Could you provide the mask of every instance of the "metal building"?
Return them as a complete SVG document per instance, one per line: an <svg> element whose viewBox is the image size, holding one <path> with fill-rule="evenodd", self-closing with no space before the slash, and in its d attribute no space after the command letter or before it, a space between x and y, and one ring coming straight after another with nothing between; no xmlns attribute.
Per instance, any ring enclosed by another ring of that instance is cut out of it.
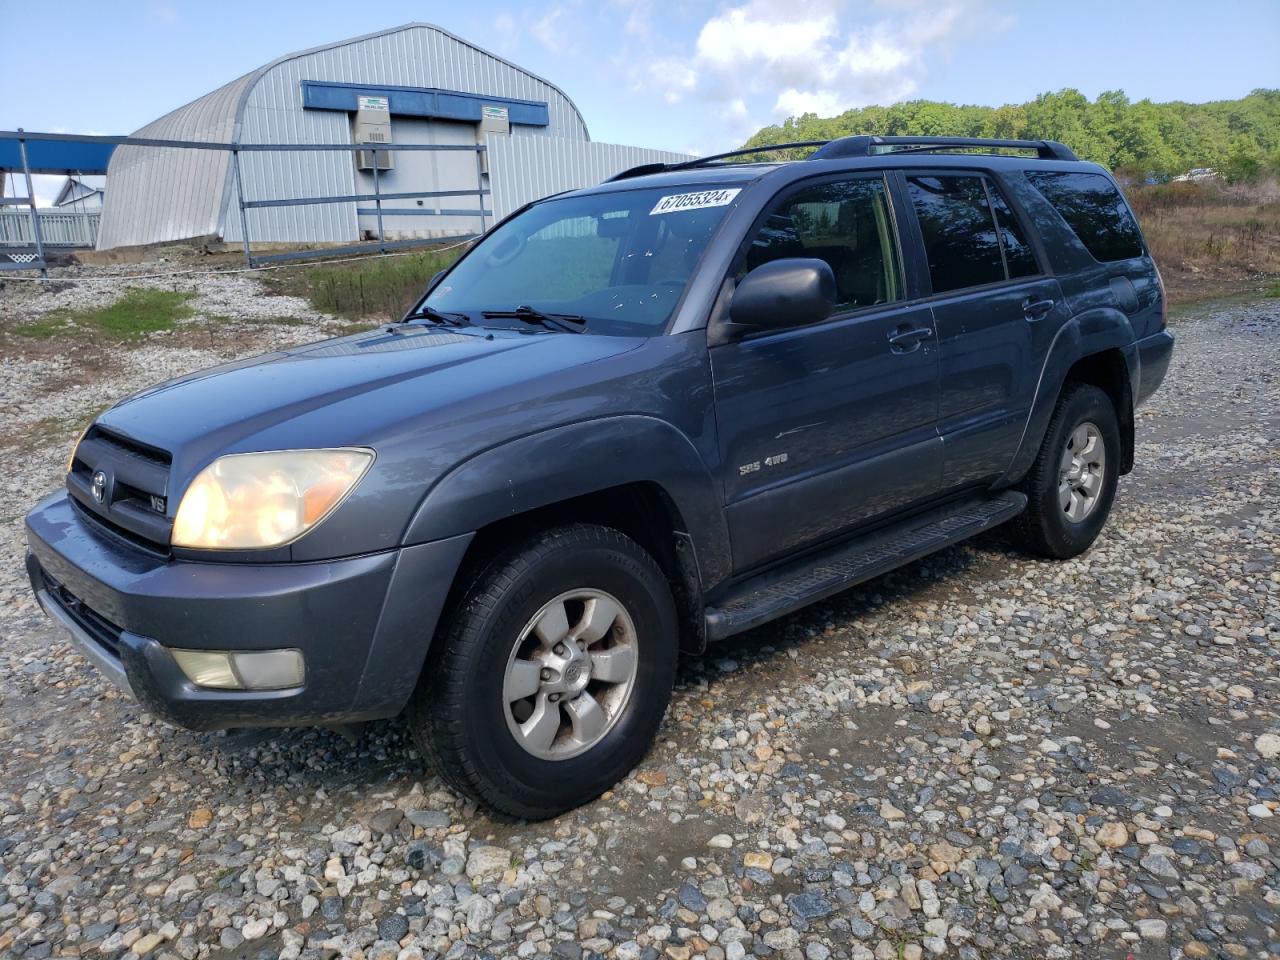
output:
<svg viewBox="0 0 1280 960"><path fill-rule="evenodd" d="M534 198L595 182L623 168L642 163L684 159L680 154L590 142L585 120L568 96L555 85L438 27L416 23L284 56L150 123L133 134L140 138L249 144L321 144L381 142L485 146L486 151L240 152L240 193L230 152L122 145L111 157L98 249L211 236L234 242L242 239L238 196L251 201L366 195L374 191L375 164L380 193L421 191L459 195L381 201L383 229L388 240L458 235L476 232L483 211L486 224ZM373 233L375 212L368 200L308 205L256 206L244 212L252 242L324 243L357 241Z"/></svg>

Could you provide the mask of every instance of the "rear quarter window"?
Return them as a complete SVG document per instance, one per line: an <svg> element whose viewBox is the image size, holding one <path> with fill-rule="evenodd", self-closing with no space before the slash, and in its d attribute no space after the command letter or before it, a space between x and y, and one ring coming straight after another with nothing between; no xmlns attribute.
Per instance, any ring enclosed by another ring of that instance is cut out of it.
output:
<svg viewBox="0 0 1280 960"><path fill-rule="evenodd" d="M1131 212L1119 192L1109 179L1099 174L1079 173L1027 172L1027 179L1056 209L1092 256L1102 263L1144 256L1141 234Z"/></svg>

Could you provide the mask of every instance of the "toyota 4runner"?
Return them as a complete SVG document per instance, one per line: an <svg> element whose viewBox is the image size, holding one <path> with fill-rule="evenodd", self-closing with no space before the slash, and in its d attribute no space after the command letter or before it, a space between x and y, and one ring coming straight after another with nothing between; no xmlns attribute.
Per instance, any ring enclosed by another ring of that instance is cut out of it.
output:
<svg viewBox="0 0 1280 960"><path fill-rule="evenodd" d="M1132 214L1110 174L1053 142L852 137L819 144L808 160L747 163L754 150L626 171L603 184L534 202L500 223L439 276L401 323L186 376L116 403L88 428L68 461L65 487L28 514L29 574L38 600L96 666L155 715L192 729L359 722L406 713L420 748L452 787L509 816L545 818L598 796L642 759L664 716L680 652L747 630L1001 523L1033 555L1072 558L1092 545L1134 460L1134 409L1159 386L1172 355L1161 282Z"/></svg>

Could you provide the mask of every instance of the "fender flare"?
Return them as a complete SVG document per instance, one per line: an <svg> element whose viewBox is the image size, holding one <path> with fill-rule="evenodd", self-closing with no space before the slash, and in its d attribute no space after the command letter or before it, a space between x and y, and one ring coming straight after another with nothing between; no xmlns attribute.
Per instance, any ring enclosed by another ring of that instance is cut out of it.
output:
<svg viewBox="0 0 1280 960"><path fill-rule="evenodd" d="M1122 422L1132 423L1132 400L1140 373L1135 333L1128 317L1116 308L1100 307L1074 315L1059 328L1049 346L1039 376L1034 397L1018 447L1007 471L997 484L1003 486L1018 482L1030 467L1040 448L1055 406L1069 371L1081 359L1110 350L1119 350L1126 366L1124 390L1131 409L1116 411Z"/></svg>
<svg viewBox="0 0 1280 960"><path fill-rule="evenodd" d="M402 542L406 545L439 540L478 530L486 525L574 498L633 483L648 482L658 485L678 508L692 544L702 584L715 584L729 575L728 533L715 479L690 439L670 423L648 415L628 414L575 422L515 438L480 452L453 467L431 485L408 524Z"/></svg>

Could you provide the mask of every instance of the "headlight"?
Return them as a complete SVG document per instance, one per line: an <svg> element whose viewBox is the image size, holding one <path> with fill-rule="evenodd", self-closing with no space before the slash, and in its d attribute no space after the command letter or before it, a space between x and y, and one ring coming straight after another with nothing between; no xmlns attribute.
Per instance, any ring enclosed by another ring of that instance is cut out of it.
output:
<svg viewBox="0 0 1280 960"><path fill-rule="evenodd" d="M90 424L83 429L73 444L68 452L65 463L65 473L71 473L76 453L81 442L87 434L92 426L92 420Z"/></svg>
<svg viewBox="0 0 1280 960"><path fill-rule="evenodd" d="M346 498L375 460L373 451L351 448L236 454L221 457L201 471L183 495L175 516L171 540L173 546L219 549L260 549L288 544L324 520Z"/></svg>

